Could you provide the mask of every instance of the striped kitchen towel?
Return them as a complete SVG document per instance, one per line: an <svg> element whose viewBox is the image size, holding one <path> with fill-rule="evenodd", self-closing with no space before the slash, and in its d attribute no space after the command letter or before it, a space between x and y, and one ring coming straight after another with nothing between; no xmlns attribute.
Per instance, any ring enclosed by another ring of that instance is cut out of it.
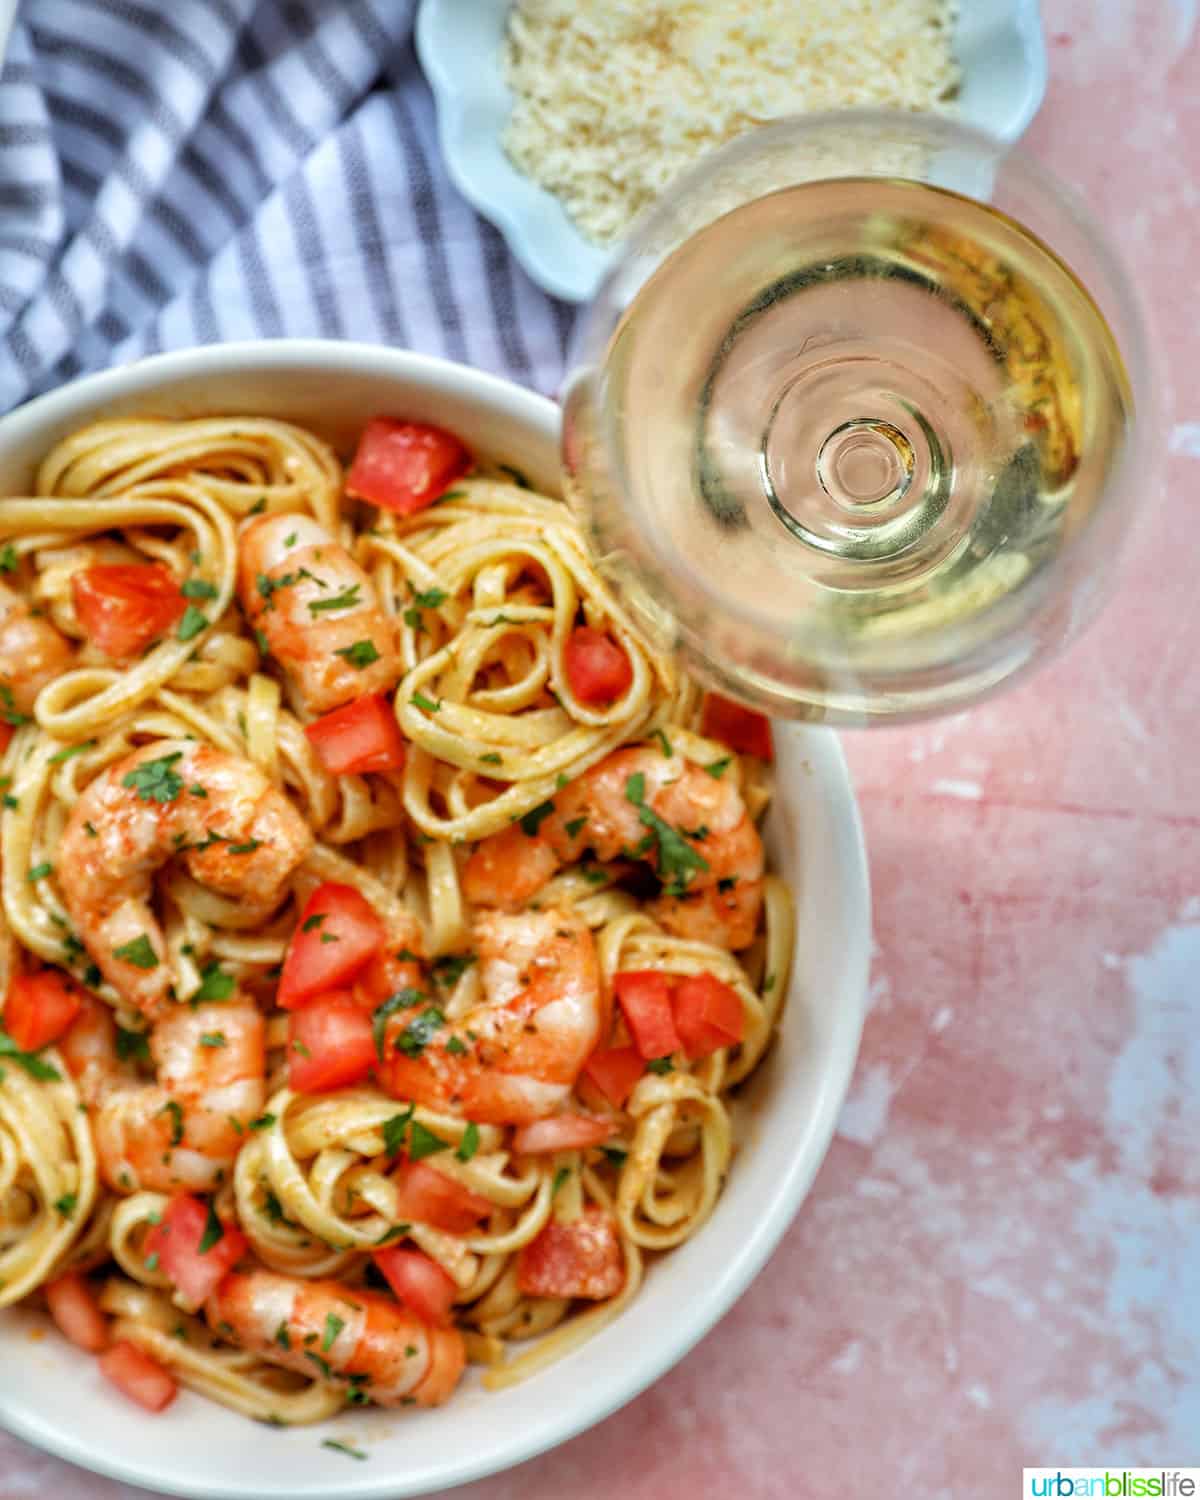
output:
<svg viewBox="0 0 1200 1500"><path fill-rule="evenodd" d="M572 311L542 294L519 270L498 233L460 198L445 176L436 142L433 105L412 49L412 0L111 0L23 0L10 41L0 85L0 411L79 373L168 348L251 337L318 335L378 341L466 361L553 394L561 379Z"/></svg>

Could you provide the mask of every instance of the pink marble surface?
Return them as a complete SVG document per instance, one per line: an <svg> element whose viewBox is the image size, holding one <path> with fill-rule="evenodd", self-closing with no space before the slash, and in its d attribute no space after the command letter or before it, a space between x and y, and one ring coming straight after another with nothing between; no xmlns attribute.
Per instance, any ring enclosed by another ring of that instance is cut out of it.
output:
<svg viewBox="0 0 1200 1500"><path fill-rule="evenodd" d="M876 959L863 1052L838 1136L809 1201L772 1262L736 1309L673 1373L623 1411L551 1455L458 1492L466 1500L643 1500L713 1491L761 1500L919 1493L933 1500L1000 1500L1015 1493L1022 1464L1200 1464L1200 727L1200 587L1189 513L1200 493L1200 43L1177 51L1192 5L1044 0L1052 83L1029 139L1034 151L1083 191L1145 278L1169 366L1167 499L1141 525L1119 595L1102 621L1070 656L996 703L942 723L848 740L870 846L876 902ZM94 1478L0 1435L0 1500L41 1493L66 1500L132 1500L146 1493ZM1184 521L1157 547L1172 513Z"/></svg>

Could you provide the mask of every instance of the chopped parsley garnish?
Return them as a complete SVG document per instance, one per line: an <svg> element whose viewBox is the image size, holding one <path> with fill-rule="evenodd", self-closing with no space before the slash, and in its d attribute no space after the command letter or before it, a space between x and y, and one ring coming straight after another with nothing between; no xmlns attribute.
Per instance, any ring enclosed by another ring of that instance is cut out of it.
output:
<svg viewBox="0 0 1200 1500"><path fill-rule="evenodd" d="M293 573L286 573L277 578L271 578L263 574L257 575L255 580L257 591L265 602L265 610L270 610L274 608L273 596L275 592L293 585L297 582L297 575Z"/></svg>
<svg viewBox="0 0 1200 1500"><path fill-rule="evenodd" d="M100 985L102 978L101 972L98 966L94 963L90 963L84 970L82 978L85 985L91 988L95 988Z"/></svg>
<svg viewBox="0 0 1200 1500"><path fill-rule="evenodd" d="M529 837L536 837L542 822L555 811L553 801L547 800L532 808L519 818L519 822L522 829Z"/></svg>
<svg viewBox="0 0 1200 1500"><path fill-rule="evenodd" d="M498 752L489 752L484 754L480 757L481 761L485 763L499 765L503 764L502 757Z"/></svg>
<svg viewBox="0 0 1200 1500"><path fill-rule="evenodd" d="M770 974L764 978L761 989L764 994L770 991L774 987L776 975Z"/></svg>
<svg viewBox="0 0 1200 1500"><path fill-rule="evenodd" d="M559 772L556 777L556 787L560 790L565 788L569 783L569 779L564 772Z"/></svg>
<svg viewBox="0 0 1200 1500"><path fill-rule="evenodd" d="M449 1148L450 1143L439 1137L414 1119L410 1124L408 1153L410 1161L418 1161Z"/></svg>
<svg viewBox="0 0 1200 1500"><path fill-rule="evenodd" d="M35 882L45 878L52 874L53 870L53 865L49 862L42 862L28 870L26 879L30 882Z"/></svg>
<svg viewBox="0 0 1200 1500"><path fill-rule="evenodd" d="M427 998L422 992L411 987L405 987L387 998L374 1010L372 1018L372 1029L377 1057L383 1061L383 1046L387 1020L395 1011L409 1008Z"/></svg>
<svg viewBox="0 0 1200 1500"><path fill-rule="evenodd" d="M443 590L436 587L423 591L419 591L413 588L410 581L414 605L420 609L437 608L448 598L448 594Z"/></svg>
<svg viewBox="0 0 1200 1500"><path fill-rule="evenodd" d="M509 476L514 484L523 489L531 488L529 481L522 471L512 466L500 463L496 467Z"/></svg>
<svg viewBox="0 0 1200 1500"><path fill-rule="evenodd" d="M447 1042L445 1050L451 1055L463 1055L469 1050L459 1037L455 1036L451 1036Z"/></svg>
<svg viewBox="0 0 1200 1500"><path fill-rule="evenodd" d="M171 1146L177 1146L183 1139L183 1111L181 1105L176 1100L168 1100L159 1112L169 1114L171 1121L171 1129L170 1142Z"/></svg>
<svg viewBox="0 0 1200 1500"><path fill-rule="evenodd" d="M279 1346L285 1350L290 1350L291 1346L291 1341L289 1331L285 1320L281 1320L274 1334L274 1340Z"/></svg>
<svg viewBox="0 0 1200 1500"><path fill-rule="evenodd" d="M267 497L265 494L260 496L253 506L249 510L248 515L253 516L261 514L265 511L267 503Z"/></svg>
<svg viewBox="0 0 1200 1500"><path fill-rule="evenodd" d="M3 794L3 806L6 808L19 809L19 799L9 793ZM85 827L91 829L91 824L86 824ZM92 836L95 836L95 831L91 830Z"/></svg>
<svg viewBox="0 0 1200 1500"><path fill-rule="evenodd" d="M621 1148L606 1146L600 1147L608 1162L619 1170L624 1164L629 1153Z"/></svg>
<svg viewBox="0 0 1200 1500"><path fill-rule="evenodd" d="M684 839L682 835L645 803L645 774L637 771L627 779L625 794L628 801L638 809L639 821L648 829L658 845L658 872L669 893L679 895L695 875L710 868L708 862Z"/></svg>
<svg viewBox="0 0 1200 1500"><path fill-rule="evenodd" d="M410 702L420 709L431 714L440 711L441 701L435 702L417 690L411 695Z"/></svg>
<svg viewBox="0 0 1200 1500"><path fill-rule="evenodd" d="M472 1121L466 1127L455 1153L456 1158L462 1162L468 1162L476 1154L479 1144L479 1130L477 1124Z"/></svg>
<svg viewBox="0 0 1200 1500"><path fill-rule="evenodd" d="M200 1041L200 1045L207 1048L217 1048L227 1046L227 1038L223 1032L218 1031L201 1034Z"/></svg>
<svg viewBox="0 0 1200 1500"><path fill-rule="evenodd" d="M724 773L732 762L733 756L727 756L704 766L703 769L711 776L715 779L719 779Z"/></svg>
<svg viewBox="0 0 1200 1500"><path fill-rule="evenodd" d="M74 745L65 747L50 757L48 763L53 764L62 763L78 755L95 746L97 741L93 739Z"/></svg>
<svg viewBox="0 0 1200 1500"><path fill-rule="evenodd" d="M144 761L124 776L122 786L135 789L140 801L168 803L177 799L183 788L183 780L173 768L174 763L181 758L183 752L176 751L154 760Z"/></svg>
<svg viewBox="0 0 1200 1500"><path fill-rule="evenodd" d="M303 1041L297 1039L292 1042L292 1048L297 1054L306 1058L311 1058L311 1051Z"/></svg>
<svg viewBox="0 0 1200 1500"><path fill-rule="evenodd" d="M590 884L597 886L607 884L610 878L607 872L598 866L586 866L581 868L582 877Z"/></svg>
<svg viewBox="0 0 1200 1500"><path fill-rule="evenodd" d="M145 1033L125 1029L118 1025L116 1029L115 1048L118 1059L124 1061L134 1059L150 1062L148 1039Z"/></svg>
<svg viewBox="0 0 1200 1500"><path fill-rule="evenodd" d="M146 1257L145 1263L146 1269L152 1272L158 1270L160 1258L159 1252L155 1251Z"/></svg>
<svg viewBox="0 0 1200 1500"><path fill-rule="evenodd" d="M149 970L157 967L159 960L146 934L143 933L133 940L112 950L114 957L130 964L139 969Z"/></svg>
<svg viewBox="0 0 1200 1500"><path fill-rule="evenodd" d="M260 629L255 628L254 635L260 654L266 656L270 654L269 644L265 635Z"/></svg>
<svg viewBox="0 0 1200 1500"><path fill-rule="evenodd" d="M416 632L423 632L425 627L421 611L414 607L408 607L403 612L403 622Z"/></svg>
<svg viewBox="0 0 1200 1500"><path fill-rule="evenodd" d="M362 603L360 596L360 585L356 583L341 593L328 598L310 601L307 606L310 614L314 615L324 612L331 612L360 607Z"/></svg>
<svg viewBox="0 0 1200 1500"><path fill-rule="evenodd" d="M361 670L367 666L379 660L379 653L373 642L367 638L355 642L350 646L336 650L334 654L344 659L357 669Z"/></svg>
<svg viewBox="0 0 1200 1500"><path fill-rule="evenodd" d="M0 683L0 701L3 705L3 710L0 714L0 718L12 725L17 726L30 722L29 716L16 711L11 687L6 683Z"/></svg>
<svg viewBox="0 0 1200 1500"><path fill-rule="evenodd" d="M54 1202L53 1206L60 1216L66 1219L71 1218L76 1208L78 1199L76 1193L68 1193L63 1195Z"/></svg>
<svg viewBox="0 0 1200 1500"><path fill-rule="evenodd" d="M573 839L578 835L589 820L586 814L577 818L567 821L564 826L567 837Z"/></svg>
<svg viewBox="0 0 1200 1500"><path fill-rule="evenodd" d="M395 1240L404 1238L409 1232L412 1226L408 1223L401 1223L388 1227L374 1243L376 1247L385 1245Z"/></svg>
<svg viewBox="0 0 1200 1500"><path fill-rule="evenodd" d="M566 1166L562 1166L557 1169L553 1180L551 1194L552 1200L555 1196L571 1175L571 1169Z"/></svg>
<svg viewBox="0 0 1200 1500"><path fill-rule="evenodd" d="M236 982L233 976L221 970L218 963L214 961L205 966L202 972L200 985L191 997L192 1002L221 1001L229 999L235 991Z"/></svg>
<svg viewBox="0 0 1200 1500"><path fill-rule="evenodd" d="M261 1211L273 1224L290 1222L286 1219L281 1202L272 1189L266 1189Z"/></svg>
<svg viewBox="0 0 1200 1500"><path fill-rule="evenodd" d="M216 586L206 580L195 578L184 582L181 591L184 597L190 599L209 599L217 597L219 592Z"/></svg>
<svg viewBox="0 0 1200 1500"><path fill-rule="evenodd" d="M5 545L0 551L0 572L11 573L17 569L18 563L15 547L11 543Z"/></svg>
<svg viewBox="0 0 1200 1500"><path fill-rule="evenodd" d="M464 972L476 963L476 955L470 953L448 955L435 959L431 967L433 980L441 987L449 988L456 984Z"/></svg>
<svg viewBox="0 0 1200 1500"><path fill-rule="evenodd" d="M23 1051L0 1025L0 1057L6 1058L24 1070L29 1076L38 1081L61 1081L61 1074L50 1064L45 1062L34 1053Z"/></svg>
<svg viewBox="0 0 1200 1500"><path fill-rule="evenodd" d="M283 546L290 548L295 545L299 535L295 532L291 532L284 540Z"/></svg>
<svg viewBox="0 0 1200 1500"><path fill-rule="evenodd" d="M301 929L302 932L306 933L320 927L326 919L328 913L314 913L303 922Z"/></svg>
<svg viewBox="0 0 1200 1500"><path fill-rule="evenodd" d="M305 1351L305 1357L317 1365L325 1379L332 1379L332 1372L328 1363L323 1357L311 1351ZM337 1447L341 1448L340 1443Z"/></svg>
<svg viewBox="0 0 1200 1500"><path fill-rule="evenodd" d="M261 846L261 841L253 837L243 843L234 845L230 845L228 852L234 855L241 855L253 853Z"/></svg>
<svg viewBox="0 0 1200 1500"><path fill-rule="evenodd" d="M653 736L659 740L664 757L671 758L674 752L671 744L664 731L660 728L653 731Z"/></svg>
<svg viewBox="0 0 1200 1500"><path fill-rule="evenodd" d="M193 604L189 604L180 620L176 633L178 641L185 642L191 640L207 628L210 622L205 614Z"/></svg>
<svg viewBox="0 0 1200 1500"><path fill-rule="evenodd" d="M331 1312L326 1315L324 1334L321 1346L323 1352L329 1352L338 1335L345 1327L345 1320Z"/></svg>
<svg viewBox="0 0 1200 1500"><path fill-rule="evenodd" d="M322 1441L322 1446L341 1453L357 1460L364 1461L368 1458L367 1454L347 1443L333 1439L326 1439ZM326 1366L326 1374L329 1371Z"/></svg>
<svg viewBox="0 0 1200 1500"><path fill-rule="evenodd" d="M199 1243L198 1250L202 1255L212 1249L224 1236L225 1232L224 1227L215 1210L213 1201L210 1197L208 1201L206 1221L203 1234Z"/></svg>
<svg viewBox="0 0 1200 1500"><path fill-rule="evenodd" d="M659 1075L665 1075L674 1071L674 1065L669 1055L649 1060L646 1064L647 1071Z"/></svg>
<svg viewBox="0 0 1200 1500"><path fill-rule="evenodd" d="M258 1131L270 1128L275 1122L277 1117L272 1113L266 1112L249 1122L249 1129L253 1131Z"/></svg>
<svg viewBox="0 0 1200 1500"><path fill-rule="evenodd" d="M437 1032L445 1023L445 1015L437 1006L429 1005L417 1016L410 1021L396 1041L396 1050L412 1058L419 1058L428 1044L433 1040Z"/></svg>
<svg viewBox="0 0 1200 1500"><path fill-rule="evenodd" d="M407 1129L413 1118L415 1105L410 1104L407 1110L384 1121L382 1127L385 1153L390 1158L396 1156L402 1148Z"/></svg>

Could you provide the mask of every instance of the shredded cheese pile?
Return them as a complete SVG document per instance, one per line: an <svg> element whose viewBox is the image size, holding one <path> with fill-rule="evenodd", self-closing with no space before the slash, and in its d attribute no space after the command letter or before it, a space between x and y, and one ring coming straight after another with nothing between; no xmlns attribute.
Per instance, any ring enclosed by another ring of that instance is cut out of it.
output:
<svg viewBox="0 0 1200 1500"><path fill-rule="evenodd" d="M599 244L611 241L687 166L705 152L762 122L787 114L850 106L944 109L960 80L950 47L956 0L516 0L510 15L503 62L514 103L503 144L517 167L560 198L582 233Z"/></svg>

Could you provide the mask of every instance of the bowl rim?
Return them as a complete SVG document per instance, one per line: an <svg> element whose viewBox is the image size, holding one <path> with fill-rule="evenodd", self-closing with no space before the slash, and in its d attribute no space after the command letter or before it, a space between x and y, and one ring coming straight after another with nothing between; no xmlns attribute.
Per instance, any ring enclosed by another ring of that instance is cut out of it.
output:
<svg viewBox="0 0 1200 1500"><path fill-rule="evenodd" d="M587 239L573 223L559 199L507 161L496 134L484 133L501 157L473 163L463 144L479 140L478 113L470 108L487 88L508 89L499 70L484 59L482 68L465 73L453 48L444 45L446 26L462 15L461 0L420 0L414 30L416 52L434 97L437 137L443 163L454 186L473 207L501 231L512 254L532 280L553 296L578 304L589 301L609 268L619 245L600 246ZM1039 0L990 0L997 12L987 33L994 48L1005 43L1019 54L1022 65L1005 114L992 126L973 115L960 115L961 121L1011 146L1024 134L1043 102L1048 80L1048 61ZM477 0L476 26L483 26L512 4L512 0ZM483 89L463 86L468 75L482 82Z"/></svg>
<svg viewBox="0 0 1200 1500"><path fill-rule="evenodd" d="M846 956L841 989L846 997L830 1051L829 1065L820 1075L806 1133L809 1148L780 1163L776 1191L746 1230L737 1255L724 1265L657 1342L630 1361L626 1379L594 1389L584 1384L569 1413L530 1430L519 1430L481 1456L455 1453L437 1475L349 1474L334 1487L292 1489L291 1494L358 1500L384 1500L459 1485L510 1469L586 1431L634 1399L677 1364L737 1302L773 1254L799 1210L826 1156L856 1062L865 1014L870 955L871 907L866 848L859 811L841 745L833 730L790 724L775 726L810 766L814 783L821 787L838 841L844 913L849 928L863 936ZM169 381L234 370L286 371L321 366L410 381L495 403L548 435L560 422L557 403L501 378L437 357L342 340L280 339L205 346L151 356L131 364L88 375L37 398L0 419L0 448L79 414L103 415L104 404L148 392ZM176 1495L226 1500L261 1500L262 1488L165 1473L150 1463L97 1450L86 1434L55 1424L56 1412L45 1417L10 1411L0 1389L0 1425L17 1436L92 1473Z"/></svg>

